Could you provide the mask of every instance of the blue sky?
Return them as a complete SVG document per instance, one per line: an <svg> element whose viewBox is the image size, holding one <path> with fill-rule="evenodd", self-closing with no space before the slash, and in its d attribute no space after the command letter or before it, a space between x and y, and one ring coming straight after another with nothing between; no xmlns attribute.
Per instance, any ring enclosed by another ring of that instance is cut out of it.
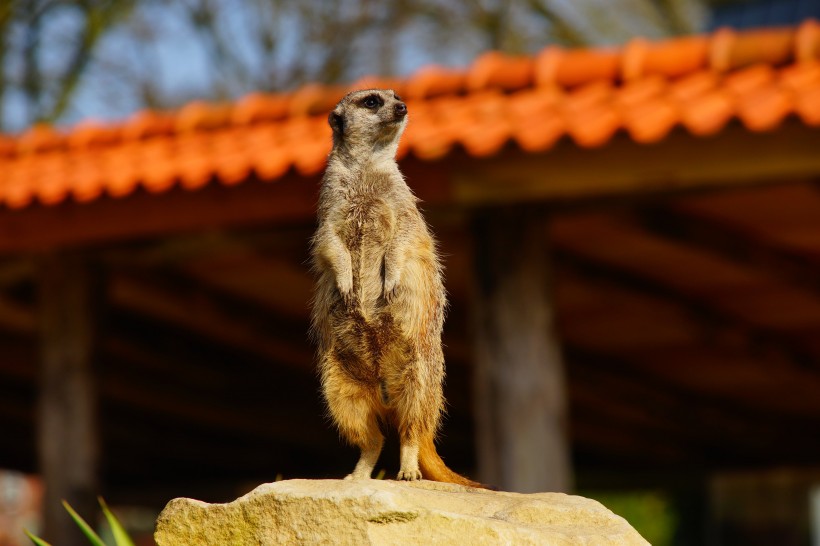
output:
<svg viewBox="0 0 820 546"><path fill-rule="evenodd" d="M59 125L73 125L86 118L106 121L126 118L143 107L143 96L133 82L147 80L156 83L155 94L161 103L172 107L188 101L215 95L216 83L213 74L221 68L186 19L180 2L140 2L129 20L104 37L94 61L82 80L68 113L59 121ZM549 0L551 8L586 34L592 45L619 43L636 34L661 39L662 22L647 0ZM216 4L220 6L220 24L230 41L232 54L243 59L243 63L264 85L267 66L252 44L254 24L275 24L277 40L283 45L278 49L278 61L315 63L309 51L302 51L297 47L299 32L305 30L295 21L277 19L269 22L256 20L257 15L240 0L225 0ZM431 29L418 25L404 31L397 37L398 73L406 76L424 65L432 63L448 66L466 66L482 49L482 44L461 28L453 28L449 47L435 49L430 46ZM54 18L50 23L44 61L57 67L66 62L64 42L67 33L77 22L69 6L62 15ZM25 102L20 94L10 93L4 98L3 109L6 126L13 131L23 130L26 120ZM355 42L354 55L362 61L349 77L353 79L379 71L369 50L378 39L363 43ZM534 36L535 50L550 45L550 35L520 10L513 9L513 17L518 17L518 28ZM257 89L234 86L221 93L232 100ZM683 3L692 19L703 21L703 13L697 13L697 2ZM608 35L599 31L603 24L612 32ZM792 0L816 3L820 0ZM20 70L12 64L7 70Z"/></svg>

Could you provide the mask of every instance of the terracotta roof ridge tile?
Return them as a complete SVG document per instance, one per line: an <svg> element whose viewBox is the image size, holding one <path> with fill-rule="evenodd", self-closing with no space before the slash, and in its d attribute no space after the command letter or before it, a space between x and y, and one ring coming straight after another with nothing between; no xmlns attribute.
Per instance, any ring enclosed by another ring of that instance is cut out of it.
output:
<svg viewBox="0 0 820 546"><path fill-rule="evenodd" d="M233 102L192 102L175 111L142 110L123 122L107 123L85 122L65 130L38 124L19 135L0 135L0 158L69 148L87 148L189 133L204 133L260 123L289 124L304 118L324 116L348 90L364 87L389 87L404 95L407 100L423 102L447 96L462 97L491 92L506 94L541 89L557 90L559 95L589 94L589 89L624 88L623 102L628 106L645 94L649 98L666 81L673 96L684 102L710 92L726 74L733 92L764 83L774 72L785 66L814 65L820 61L820 22L809 19L798 26L737 31L723 28L709 34L678 37L657 41L636 38L621 47L594 47L565 49L551 45L532 55L513 55L492 51L480 56L464 69L428 66L404 78L366 77L347 85L309 84L287 93L253 93ZM797 82L810 76L808 71L804 77L795 72L790 81ZM641 84L630 91L632 83Z"/></svg>
<svg viewBox="0 0 820 546"><path fill-rule="evenodd" d="M795 42L795 59L800 62L807 62L820 60L820 22L813 19L808 19L801 24L796 31Z"/></svg>
<svg viewBox="0 0 820 546"><path fill-rule="evenodd" d="M510 56L494 50L481 55L472 63L467 73L467 89L472 90L492 89L511 90L516 90L532 86L534 78L534 71L535 59L530 56Z"/></svg>
<svg viewBox="0 0 820 546"><path fill-rule="evenodd" d="M466 70L462 70L447 68L437 65L428 65L420 69L406 80L405 85L406 99L424 99L444 95L454 95L462 93L466 90L467 76Z"/></svg>

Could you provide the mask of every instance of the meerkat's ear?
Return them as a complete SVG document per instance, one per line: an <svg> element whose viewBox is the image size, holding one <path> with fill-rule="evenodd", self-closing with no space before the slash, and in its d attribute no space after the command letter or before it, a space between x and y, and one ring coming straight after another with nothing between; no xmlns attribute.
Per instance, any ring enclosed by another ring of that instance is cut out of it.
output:
<svg viewBox="0 0 820 546"><path fill-rule="evenodd" d="M328 121L334 133L339 135L343 135L344 131L344 119L340 112L334 110L329 114Z"/></svg>

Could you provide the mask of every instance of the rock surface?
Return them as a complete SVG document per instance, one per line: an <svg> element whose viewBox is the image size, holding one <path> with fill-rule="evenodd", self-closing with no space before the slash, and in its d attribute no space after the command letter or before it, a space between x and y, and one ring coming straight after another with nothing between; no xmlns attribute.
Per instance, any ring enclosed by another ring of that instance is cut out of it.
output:
<svg viewBox="0 0 820 546"><path fill-rule="evenodd" d="M557 493L523 494L487 491L428 481L410 483L379 480L346 481L340 480L290 480L261 485L250 493L228 504L210 504L186 498L173 499L165 508L157 520L155 539L159 546L229 546L297 544L385 545L396 544L533 544L546 545L625 546L649 544L623 519L593 500Z"/></svg>

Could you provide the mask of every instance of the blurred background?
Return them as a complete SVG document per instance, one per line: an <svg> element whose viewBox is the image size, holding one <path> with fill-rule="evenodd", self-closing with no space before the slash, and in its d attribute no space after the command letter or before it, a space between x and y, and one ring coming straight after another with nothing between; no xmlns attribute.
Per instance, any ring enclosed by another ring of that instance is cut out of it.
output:
<svg viewBox="0 0 820 546"><path fill-rule="evenodd" d="M365 75L407 75L426 65L465 66L486 50L498 50L514 54L532 54L553 43L569 47L617 45L637 36L653 39L697 33L727 25L737 28L787 24L818 16L817 3L810 0L755 1L705 0L669 0L559 1L539 0L447 2L443 1L393 2L346 1L342 3L273 1L124 1L90 2L48 1L16 2L5 0L0 13L2 78L0 85L2 112L0 127L7 131L19 131L38 121L72 124L88 118L120 119L140 109L178 107L193 100L232 100L252 92L290 91L309 83L329 84L354 81Z"/></svg>
<svg viewBox="0 0 820 546"><path fill-rule="evenodd" d="M402 166L441 244L451 307L445 330L448 412L439 450L452 468L513 491L562 490L596 498L627 519L654 545L820 544L820 151L820 31L805 20L820 18L820 0L629 0L317 1L0 1L0 469L0 546L24 545L23 526L62 546L83 543L58 504L62 495L94 520L94 495L103 494L142 544L150 544L154 517L176 495L223 503L275 478L340 478L354 466L357 451L342 444L324 416L307 333L311 279L306 262L329 108L349 84L373 75L406 88L411 119ZM542 59L550 45L592 54L556 58L549 87L535 77L513 84L518 59ZM618 47L702 35L712 36L708 50L681 40L666 53L623 53ZM252 148L255 129L270 130L266 159L241 164L242 147ZM517 140L491 137L504 117L532 118ZM195 150L210 163L172 164L189 152L187 134L213 138ZM395 474L398 440L391 438L378 467ZM504 471L518 450L531 454L531 467ZM478 141L456 136L468 109ZM104 190L83 190L88 168ZM609 101L629 111L614 123ZM499 386L498 375L518 378L523 385ZM224 152L215 142L223 137L238 147ZM318 149L318 163L294 149ZM744 29L791 28L747 36ZM692 47L706 60L687 65ZM525 94L540 85L552 98ZM676 110L664 109L667 90ZM185 178L197 167L201 181Z"/></svg>

